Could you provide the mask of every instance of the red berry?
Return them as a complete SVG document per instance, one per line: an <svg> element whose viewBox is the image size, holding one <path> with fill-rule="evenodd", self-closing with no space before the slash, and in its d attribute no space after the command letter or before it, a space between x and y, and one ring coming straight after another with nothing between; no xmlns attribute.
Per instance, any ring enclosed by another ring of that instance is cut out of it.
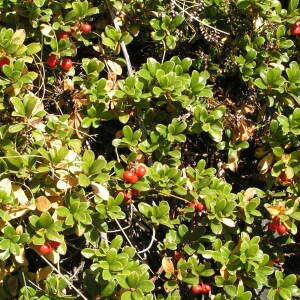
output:
<svg viewBox="0 0 300 300"><path fill-rule="evenodd" d="M284 234L288 232L288 230L284 224L279 224L277 227L277 231L282 234Z"/></svg>
<svg viewBox="0 0 300 300"><path fill-rule="evenodd" d="M67 58L63 60L61 65L64 70L70 70L68 69L72 68L73 64L72 60L69 58Z"/></svg>
<svg viewBox="0 0 300 300"><path fill-rule="evenodd" d="M211 291L211 286L207 284L203 284L202 287L203 292L207 292L207 293Z"/></svg>
<svg viewBox="0 0 300 300"><path fill-rule="evenodd" d="M55 67L57 65L58 61L55 55L50 55L47 60L47 64L51 67Z"/></svg>
<svg viewBox="0 0 300 300"><path fill-rule="evenodd" d="M173 258L177 261L179 261L182 257L183 259L183 255L182 252L178 251L175 251L174 256L173 254Z"/></svg>
<svg viewBox="0 0 300 300"><path fill-rule="evenodd" d="M10 64L10 60L6 57L2 57L1 59L0 57L0 68L1 68L5 65Z"/></svg>
<svg viewBox="0 0 300 300"><path fill-rule="evenodd" d="M296 23L290 30L292 35L296 35L300 34L300 24L298 24Z"/></svg>
<svg viewBox="0 0 300 300"><path fill-rule="evenodd" d="M203 292L203 288L202 285L198 285L196 286L192 286L191 290L192 290L193 293L198 294L202 293Z"/></svg>
<svg viewBox="0 0 300 300"><path fill-rule="evenodd" d="M56 241L49 241L49 244L54 248L55 248L59 247L61 243Z"/></svg>
<svg viewBox="0 0 300 300"><path fill-rule="evenodd" d="M129 171L124 171L123 175L123 179L128 182L132 182L131 181L135 174L133 173L135 172Z"/></svg>
<svg viewBox="0 0 300 300"><path fill-rule="evenodd" d="M284 171L283 170L279 176L280 180L284 182L287 182L291 180L289 179Z"/></svg>
<svg viewBox="0 0 300 300"><path fill-rule="evenodd" d="M92 28L90 24L84 24L82 25L81 26L81 31L85 33L89 33L87 32L91 31Z"/></svg>
<svg viewBox="0 0 300 300"><path fill-rule="evenodd" d="M194 207L192 208L196 209L196 203L195 202L191 202L187 205L190 207Z"/></svg>
<svg viewBox="0 0 300 300"><path fill-rule="evenodd" d="M276 224L272 222L272 224L271 222L268 226L268 230L270 231L274 231L273 232L277 231L278 225L276 225Z"/></svg>
<svg viewBox="0 0 300 300"><path fill-rule="evenodd" d="M44 243L46 244L36 246L37 251L41 254L47 254L52 252L53 250L53 249L50 243Z"/></svg>
<svg viewBox="0 0 300 300"><path fill-rule="evenodd" d="M131 180L130 183L133 184L137 182L139 178L138 177L134 172L134 175Z"/></svg>
<svg viewBox="0 0 300 300"><path fill-rule="evenodd" d="M131 190L132 194L133 195L138 195L142 192L139 190L133 189Z"/></svg>
<svg viewBox="0 0 300 300"><path fill-rule="evenodd" d="M58 36L59 39L65 39L69 37L69 34L66 32L60 32Z"/></svg>
<svg viewBox="0 0 300 300"><path fill-rule="evenodd" d="M200 202L196 202L194 208L195 206L195 210L200 211L204 210L205 208L204 204Z"/></svg>
<svg viewBox="0 0 300 300"><path fill-rule="evenodd" d="M276 258L275 257L274 262L279 263L280 262L280 258Z"/></svg>
<svg viewBox="0 0 300 300"><path fill-rule="evenodd" d="M139 178L145 176L145 175L147 171L147 169L143 166L139 166L137 169L136 174Z"/></svg>

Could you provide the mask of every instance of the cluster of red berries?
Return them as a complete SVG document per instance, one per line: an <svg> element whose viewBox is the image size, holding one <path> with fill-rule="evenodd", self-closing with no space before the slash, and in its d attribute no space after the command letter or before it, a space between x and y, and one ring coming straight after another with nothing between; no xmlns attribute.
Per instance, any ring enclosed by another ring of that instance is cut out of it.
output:
<svg viewBox="0 0 300 300"><path fill-rule="evenodd" d="M70 58L66 58L62 60L61 66L64 70L68 70L73 67L73 62ZM56 56L54 55L50 55L47 60L47 64L51 67L55 67L58 63L58 60Z"/></svg>
<svg viewBox="0 0 300 300"><path fill-rule="evenodd" d="M132 184L136 183L141 177L145 176L146 172L147 172L146 167L142 166L137 167L137 169L136 170L124 171L123 175L123 179L127 182L131 183Z"/></svg>
<svg viewBox="0 0 300 300"><path fill-rule="evenodd" d="M192 202L188 204L189 207L193 207L196 211L203 211L205 209L205 205L201 202Z"/></svg>
<svg viewBox="0 0 300 300"><path fill-rule="evenodd" d="M77 26L73 26L70 30L60 32L58 36L59 39L64 39L68 38L72 31L76 31L78 27ZM69 58L67 58L63 60L61 64L62 69L67 70L69 70L73 65L73 61ZM47 64L51 67L56 67L57 63L58 65L58 60L56 56L54 55L49 55L48 59L47 60ZM88 33L92 28L90 24L82 24L81 27L81 31L85 33Z"/></svg>
<svg viewBox="0 0 300 300"><path fill-rule="evenodd" d="M127 182L131 183L132 184L136 183L141 177L145 176L146 172L147 172L146 167L139 165L136 170L133 169L129 171L124 171L123 175L123 179ZM134 189L129 189L126 191L121 191L123 190L117 191L117 194L122 193L123 195L123 201L126 202L130 202L132 198L133 195L139 195L141 191Z"/></svg>
<svg viewBox="0 0 300 300"><path fill-rule="evenodd" d="M55 249L60 246L60 242L52 241L50 241L41 245L36 246L37 251L41 254L43 255L46 254L50 253Z"/></svg>
<svg viewBox="0 0 300 300"><path fill-rule="evenodd" d="M6 57L2 57L1 59L0 57L0 68L1 68L5 65L10 64L10 60Z"/></svg>
<svg viewBox="0 0 300 300"><path fill-rule="evenodd" d="M295 25L289 30L291 30L291 34L293 35L297 35L300 34L300 21L297 21Z"/></svg>
<svg viewBox="0 0 300 300"><path fill-rule="evenodd" d="M201 285L192 286L191 291L192 289L192 292L196 294L205 293L209 293L211 290L211 286L208 284L199 284Z"/></svg>
<svg viewBox="0 0 300 300"><path fill-rule="evenodd" d="M284 224L280 223L279 217L277 216L275 216L272 221L268 226L268 230L271 231L276 232L276 231L280 233L281 234L286 234L288 231L287 227Z"/></svg>

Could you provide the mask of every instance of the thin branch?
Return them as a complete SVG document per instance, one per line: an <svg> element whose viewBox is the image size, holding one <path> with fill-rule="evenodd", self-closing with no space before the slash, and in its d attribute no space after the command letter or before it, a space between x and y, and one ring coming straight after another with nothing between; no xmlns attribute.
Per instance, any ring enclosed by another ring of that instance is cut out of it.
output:
<svg viewBox="0 0 300 300"><path fill-rule="evenodd" d="M60 273L58 269L49 261L44 256L40 255L41 258L50 266L62 277L63 277L66 282L85 300L90 300L84 296L81 291L74 286L64 275Z"/></svg>
<svg viewBox="0 0 300 300"><path fill-rule="evenodd" d="M190 17L196 21L200 23L204 26L208 27L214 30L222 33L227 35L231 35L229 33L214 27L204 22L196 17L195 17L191 14L188 12L183 8L176 3L176 0L174 3L182 12L186 14Z"/></svg>
<svg viewBox="0 0 300 300"><path fill-rule="evenodd" d="M148 251L149 250L150 250L155 240L155 236L156 232L154 226L152 228L153 232L152 233L152 237L150 243L148 247L138 252L140 254L141 254Z"/></svg>

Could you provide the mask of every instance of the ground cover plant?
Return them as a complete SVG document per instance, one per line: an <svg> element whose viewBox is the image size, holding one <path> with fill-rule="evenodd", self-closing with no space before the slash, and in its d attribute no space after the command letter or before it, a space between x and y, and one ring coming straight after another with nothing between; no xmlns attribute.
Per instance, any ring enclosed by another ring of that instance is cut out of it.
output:
<svg viewBox="0 0 300 300"><path fill-rule="evenodd" d="M300 76L299 59L300 33L299 0L100 0L0 0L0 281L0 299L44 299L119 299L123 300L232 299L300 299L299 272L300 168Z"/></svg>

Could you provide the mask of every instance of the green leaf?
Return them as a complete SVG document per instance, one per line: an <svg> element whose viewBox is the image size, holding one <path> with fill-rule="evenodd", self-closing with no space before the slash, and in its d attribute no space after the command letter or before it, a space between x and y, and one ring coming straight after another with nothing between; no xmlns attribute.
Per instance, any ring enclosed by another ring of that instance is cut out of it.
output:
<svg viewBox="0 0 300 300"><path fill-rule="evenodd" d="M90 181L88 177L89 176L85 176L87 175L81 173L80 175L79 173L79 184L84 187L86 187L90 185Z"/></svg>
<svg viewBox="0 0 300 300"><path fill-rule="evenodd" d="M50 212L43 212L40 217L38 222L39 226L43 228L47 228L51 226L50 225L54 222L50 214L48 213Z"/></svg>
<svg viewBox="0 0 300 300"><path fill-rule="evenodd" d="M299 2L299 0L290 0L289 3L288 8L288 12L291 13L298 8Z"/></svg>
<svg viewBox="0 0 300 300"><path fill-rule="evenodd" d="M32 43L28 45L27 44L27 49L26 51L28 55L33 55L39 52L40 50L41 52L42 47L40 43Z"/></svg>
<svg viewBox="0 0 300 300"><path fill-rule="evenodd" d="M45 0L33 0L34 4L38 7L42 7L45 3Z"/></svg>

